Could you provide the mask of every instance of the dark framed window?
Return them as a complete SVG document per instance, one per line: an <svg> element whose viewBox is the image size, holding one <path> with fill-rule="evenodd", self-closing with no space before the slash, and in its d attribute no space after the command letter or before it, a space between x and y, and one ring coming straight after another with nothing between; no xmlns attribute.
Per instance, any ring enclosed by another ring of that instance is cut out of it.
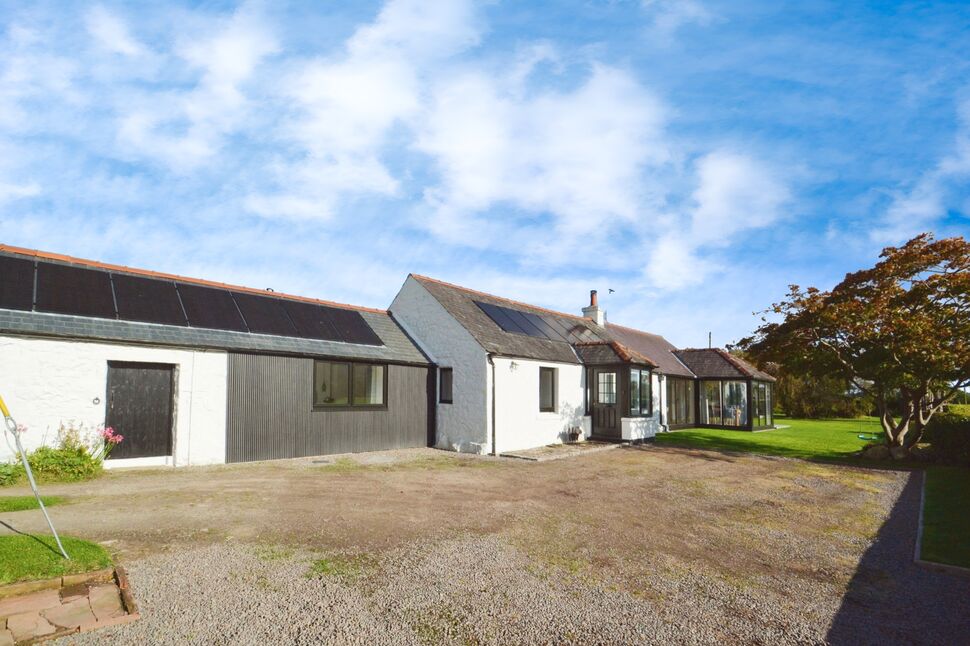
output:
<svg viewBox="0 0 970 646"><path fill-rule="evenodd" d="M597 393L596 403L601 404L616 404L616 377L617 373L613 372L597 372Z"/></svg>
<svg viewBox="0 0 970 646"><path fill-rule="evenodd" d="M439 403L453 403L453 368L439 368Z"/></svg>
<svg viewBox="0 0 970 646"><path fill-rule="evenodd" d="M652 416L652 397L651 374L650 370L642 370L634 367L630 372L630 414L636 416Z"/></svg>
<svg viewBox="0 0 970 646"><path fill-rule="evenodd" d="M387 381L387 365L378 364L318 360L314 362L314 383L313 404L314 408L382 408L386 406Z"/></svg>
<svg viewBox="0 0 970 646"><path fill-rule="evenodd" d="M557 373L557 368L540 367L539 372L539 408L540 412L556 412L556 407Z"/></svg>

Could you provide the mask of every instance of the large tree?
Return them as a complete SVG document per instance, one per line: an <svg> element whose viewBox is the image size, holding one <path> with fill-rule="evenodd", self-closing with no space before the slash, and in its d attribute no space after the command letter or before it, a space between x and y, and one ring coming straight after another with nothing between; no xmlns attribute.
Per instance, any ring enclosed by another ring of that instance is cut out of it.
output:
<svg viewBox="0 0 970 646"><path fill-rule="evenodd" d="M817 378L837 376L872 397L892 456L901 458L918 442L929 419L970 383L970 244L960 237L935 240L932 234L921 234L900 247L885 248L875 267L849 274L831 292L792 285L786 299L765 311L782 321L764 321L752 337L743 340L738 344L760 361L777 361L789 372L799 371Z"/></svg>

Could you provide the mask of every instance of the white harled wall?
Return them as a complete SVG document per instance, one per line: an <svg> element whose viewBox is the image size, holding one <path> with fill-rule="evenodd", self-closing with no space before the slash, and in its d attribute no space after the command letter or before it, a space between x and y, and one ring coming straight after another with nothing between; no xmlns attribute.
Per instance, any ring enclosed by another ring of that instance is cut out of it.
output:
<svg viewBox="0 0 970 646"><path fill-rule="evenodd" d="M487 384L489 377L486 352L464 327L460 325L424 287L412 277L408 277L389 309L395 319L439 367L453 368L453 403L436 403L436 447L450 450L473 453L486 453L490 451L489 418Z"/></svg>
<svg viewBox="0 0 970 646"><path fill-rule="evenodd" d="M0 336L0 392L17 422L29 428L21 438L28 451L46 442L52 444L62 423L74 422L93 429L105 421L107 361L123 361L171 364L176 367L176 399L173 435L173 456L124 460L107 460L106 466L194 465L223 463L225 458L227 389L227 353L220 351L188 350L157 347L8 336ZM0 459L8 461L13 458L5 442L0 444Z"/></svg>
<svg viewBox="0 0 970 646"><path fill-rule="evenodd" d="M569 429L575 427L582 428L585 438L590 433L590 418L585 415L585 371L581 365L513 358L494 357L496 401L496 445L499 453L560 443L567 440ZM539 412L539 372L540 367L556 368L556 412Z"/></svg>

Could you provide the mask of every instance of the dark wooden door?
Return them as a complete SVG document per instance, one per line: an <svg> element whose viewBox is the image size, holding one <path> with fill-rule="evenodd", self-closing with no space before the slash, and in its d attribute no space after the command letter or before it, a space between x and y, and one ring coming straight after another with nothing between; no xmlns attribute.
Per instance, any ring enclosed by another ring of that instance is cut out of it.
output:
<svg viewBox="0 0 970 646"><path fill-rule="evenodd" d="M618 392L618 372L614 369L595 369L593 373L594 382L593 386L592 427L593 435L619 438L621 434L617 404Z"/></svg>
<svg viewBox="0 0 970 646"><path fill-rule="evenodd" d="M109 459L117 459L143 457L171 456L172 449L173 366L164 364L120 362L108 362L108 369L105 425L111 427L125 439L111 451Z"/></svg>

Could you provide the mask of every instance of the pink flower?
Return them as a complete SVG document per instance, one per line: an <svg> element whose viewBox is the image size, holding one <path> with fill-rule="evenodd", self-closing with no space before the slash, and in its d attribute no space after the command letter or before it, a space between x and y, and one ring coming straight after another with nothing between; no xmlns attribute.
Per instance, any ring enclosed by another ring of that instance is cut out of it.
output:
<svg viewBox="0 0 970 646"><path fill-rule="evenodd" d="M21 424L17 424L16 428L16 432L20 434L23 434L27 432L28 428L26 425Z"/></svg>

